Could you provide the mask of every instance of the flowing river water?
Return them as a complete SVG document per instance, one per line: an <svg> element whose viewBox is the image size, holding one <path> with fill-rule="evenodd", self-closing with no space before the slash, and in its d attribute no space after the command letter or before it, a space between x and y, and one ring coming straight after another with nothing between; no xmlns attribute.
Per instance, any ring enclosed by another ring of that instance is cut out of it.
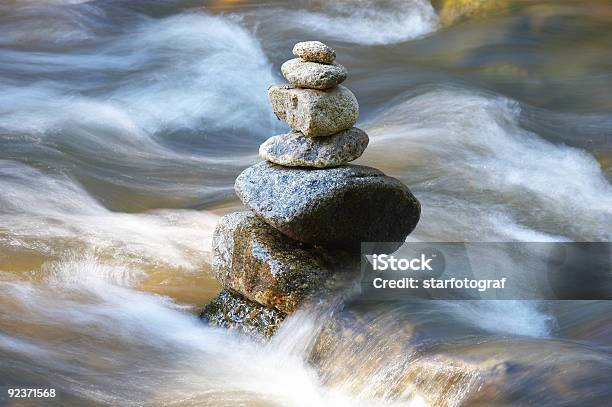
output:
<svg viewBox="0 0 612 407"><path fill-rule="evenodd" d="M347 83L361 103L360 126L369 132L372 143L358 163L377 167L407 184L422 203L423 217L410 239L428 241L611 241L612 231L612 4L608 1L506 1L470 11L465 1L384 0L274 1L151 1L0 0L0 387L55 387L60 395L56 405L299 406L460 405L472 382L453 388L444 374L430 373L419 391L386 392L400 370L410 369L412 357L388 344L404 340L396 322L402 318L435 325L435 342L444 354L486 354L513 360L529 359L537 366L585 366L578 393L562 394L568 405L604 405L612 396L612 305L608 302L541 303L518 301L478 303L439 302L389 309L376 319L382 333L357 347L349 343L329 363L337 366L369 357L370 368L354 369L351 376L321 375L305 360L321 319L308 313L294 315L270 344L261 344L222 330L203 327L196 314L220 289L209 272L211 234L219 215L241 207L233 195L233 182L239 171L256 162L259 143L287 129L271 113L265 92L270 84L283 82L278 69L297 40L317 39L331 44L351 74ZM517 405L556 405L524 383L517 383ZM40 405L26 400L14 406Z"/></svg>

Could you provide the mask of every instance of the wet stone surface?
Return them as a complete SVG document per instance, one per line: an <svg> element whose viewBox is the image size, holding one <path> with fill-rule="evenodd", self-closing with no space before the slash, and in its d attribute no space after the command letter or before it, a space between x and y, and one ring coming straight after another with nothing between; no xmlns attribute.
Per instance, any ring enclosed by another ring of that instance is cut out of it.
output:
<svg viewBox="0 0 612 407"><path fill-rule="evenodd" d="M322 170L297 167L283 167L265 161L246 169L236 180L235 189L242 202L260 216L269 224L291 238L302 242L329 247L339 247L359 252L361 242L403 242L416 225L420 216L420 204L404 184L393 178L386 176L379 170L364 166L348 165Z"/></svg>
<svg viewBox="0 0 612 407"><path fill-rule="evenodd" d="M213 236L213 272L218 281L226 288L239 293L248 299L269 307L273 307L285 313L292 313L311 296L330 289L326 281L332 274L343 273L355 274L359 269L359 259L337 250L333 251L318 247L311 247L290 239L266 223L252 212L238 212L225 215L219 220Z"/></svg>
<svg viewBox="0 0 612 407"><path fill-rule="evenodd" d="M276 331L287 315L273 308L269 308L246 299L237 294L227 290L224 290L203 309L200 318L210 325L239 331L253 337L264 339L271 337Z"/></svg>

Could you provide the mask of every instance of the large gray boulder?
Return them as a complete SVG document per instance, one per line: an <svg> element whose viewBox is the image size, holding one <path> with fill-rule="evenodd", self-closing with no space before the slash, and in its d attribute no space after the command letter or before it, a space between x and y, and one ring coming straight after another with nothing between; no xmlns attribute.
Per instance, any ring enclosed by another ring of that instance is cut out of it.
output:
<svg viewBox="0 0 612 407"><path fill-rule="evenodd" d="M323 64L315 62L309 62L298 58L287 61L281 65L281 71L283 75L291 85L302 88L309 88L323 90L333 88L346 80L348 73L347 69L343 66L337 63L329 64Z"/></svg>
<svg viewBox="0 0 612 407"><path fill-rule="evenodd" d="M339 280L336 274L342 271L352 271L359 270L359 258L353 259L348 255L339 251L329 251L322 248L308 247L285 236L251 212L236 212L224 216L219 220L213 236L213 260L212 267L214 275L224 288L233 290L248 299L269 307L273 307L287 314L293 312L312 295L327 289L331 289ZM329 282L325 281L334 276Z"/></svg>
<svg viewBox="0 0 612 407"><path fill-rule="evenodd" d="M354 160L360 157L369 143L368 135L362 130L355 127L330 136L313 138L304 136L301 132L294 132L276 136L270 138L260 146L259 153L262 158L273 163L285 166L298 166L322 168L338 166Z"/></svg>
<svg viewBox="0 0 612 407"><path fill-rule="evenodd" d="M333 49L321 42L317 41L307 41L296 43L293 49L293 54L298 57L306 61L309 61L330 64L335 60L336 54Z"/></svg>
<svg viewBox="0 0 612 407"><path fill-rule="evenodd" d="M420 216L420 204L404 184L396 179L386 176L379 170L365 166L348 165L322 170L293 167L283 167L265 161L248 168L238 176L235 185L237 194L244 204L263 218L266 222L293 239L315 245L344 248L359 252L361 242L403 242L408 234L415 228Z"/></svg>
<svg viewBox="0 0 612 407"><path fill-rule="evenodd" d="M296 88L289 85L274 85L269 88L268 94L273 110L277 117L286 122L292 129L300 132L309 137L315 137L328 136L350 128L356 123L359 115L359 108L357 100L351 91L341 85L326 91L311 89Z"/></svg>
<svg viewBox="0 0 612 407"><path fill-rule="evenodd" d="M227 290L224 290L205 307L199 317L212 326L216 326L238 331L257 338L266 339L272 336L276 331L285 318L285 314L275 309L264 306L248 300L237 294Z"/></svg>

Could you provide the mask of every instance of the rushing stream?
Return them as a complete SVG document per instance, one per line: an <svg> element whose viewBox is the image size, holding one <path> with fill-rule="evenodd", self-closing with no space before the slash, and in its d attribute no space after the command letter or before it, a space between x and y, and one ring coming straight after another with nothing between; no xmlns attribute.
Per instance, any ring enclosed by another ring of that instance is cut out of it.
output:
<svg viewBox="0 0 612 407"><path fill-rule="evenodd" d="M388 345L406 338L396 322L404 318L435 333L435 348L446 354L494 355L502 360L530 360L538 366L584 366L579 392L560 395L570 405L603 405L612 398L612 302L539 303L518 301L480 303L432 302L387 308L376 321L380 334L364 345L347 344L328 363L338 367L375 354L368 367L353 370L353 377L319 374L306 359L322 317L304 312L291 317L272 343L263 345L224 331L203 326L196 313L220 289L209 273L211 234L218 216L241 206L233 194L233 181L240 171L257 160L258 144L287 128L273 116L265 94L270 84L283 82L278 69L296 41L318 39L331 45L351 74L347 82L362 106L359 125L370 133L371 145L358 163L375 166L405 182L423 204L422 220L409 239L431 241L612 241L612 4L608 1L499 1L499 9L474 10L461 18L448 5L467 1L386 0L214 1L161 1L0 0L0 386L58 388L57 405L303 406L458 405L478 384L469 378L456 388L443 373L420 376L419 391L390 392L388 385L414 367L414 355ZM563 405L535 392L525 383L517 383L517 405Z"/></svg>

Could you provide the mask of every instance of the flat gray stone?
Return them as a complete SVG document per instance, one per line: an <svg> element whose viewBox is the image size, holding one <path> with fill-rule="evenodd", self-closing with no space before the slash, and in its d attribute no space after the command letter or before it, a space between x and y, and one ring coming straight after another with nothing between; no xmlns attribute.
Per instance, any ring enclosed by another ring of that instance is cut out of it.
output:
<svg viewBox="0 0 612 407"><path fill-rule="evenodd" d="M260 339L266 339L272 336L280 326L286 315L275 309L264 306L248 300L237 294L227 290L224 290L208 304L204 308L200 315L201 319L210 325L235 330Z"/></svg>
<svg viewBox="0 0 612 407"><path fill-rule="evenodd" d="M369 140L368 135L362 130L355 127L330 136L313 138L304 136L301 132L294 132L276 136L270 138L260 146L259 153L262 158L273 163L285 166L296 166L322 168L338 166L359 158L367 147Z"/></svg>
<svg viewBox="0 0 612 407"><path fill-rule="evenodd" d="M287 314L294 312L313 295L337 287L338 280L330 276L336 276L339 272L360 270L359 258L339 251L331 251L321 248L310 247L289 238L273 228L252 212L237 212L223 216L219 221L213 234L213 255L212 270L216 278L226 289L230 289L250 300L265 306L275 308Z"/></svg>
<svg viewBox="0 0 612 407"><path fill-rule="evenodd" d="M293 130L298 131L309 137L315 137L328 136L350 128L356 123L359 115L359 108L357 100L350 90L341 85L325 91L321 90L296 88L289 85L274 85L269 88L268 95L274 112L278 118L286 122Z"/></svg>
<svg viewBox="0 0 612 407"><path fill-rule="evenodd" d="M299 58L294 58L282 64L281 69L282 74L292 86L303 88L307 88L323 90L333 88L346 80L348 73L347 69L343 66L337 63L329 64L323 64L315 62L311 62L305 61Z"/></svg>
<svg viewBox="0 0 612 407"><path fill-rule="evenodd" d="M403 242L408 234L415 228L420 216L420 204L404 184L374 168L352 165L347 165L323 170L298 167L283 167L264 161L244 170L236 179L235 188L238 196L245 205L263 218L266 222L293 239L310 244L343 248L353 251L359 251L361 242Z"/></svg>
<svg viewBox="0 0 612 407"><path fill-rule="evenodd" d="M335 60L336 54L333 49L321 42L317 41L308 41L304 42L300 42L296 43L293 49L293 54L298 57L306 61L316 62L330 64Z"/></svg>

